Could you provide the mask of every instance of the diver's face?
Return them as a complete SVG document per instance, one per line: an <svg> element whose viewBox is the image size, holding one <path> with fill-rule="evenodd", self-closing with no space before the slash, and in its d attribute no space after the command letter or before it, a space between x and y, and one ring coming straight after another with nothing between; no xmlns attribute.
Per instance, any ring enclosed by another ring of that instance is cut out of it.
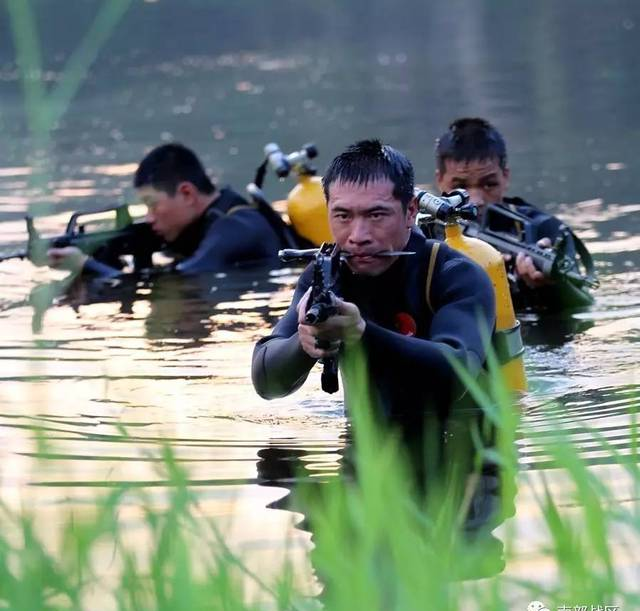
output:
<svg viewBox="0 0 640 611"><path fill-rule="evenodd" d="M171 195L164 191L156 189L150 186L145 186L136 190L140 201L147 206L147 212L146 219L154 231L168 242L174 241L186 226L190 224L196 216L194 207L195 187L189 183L185 182L178 185L175 194Z"/></svg>
<svg viewBox="0 0 640 611"><path fill-rule="evenodd" d="M352 255L347 260L349 266L354 273L372 276L380 275L391 266L398 257L375 257L379 252L403 250L408 241L411 228L415 223L417 209L415 201L411 201L405 211L402 204L393 194L393 183L386 178L363 185L353 183L337 182L330 184L328 202L329 224L334 238L339 247Z"/></svg>
<svg viewBox="0 0 640 611"><path fill-rule="evenodd" d="M458 188L465 189L469 194L471 202L476 204L481 210L489 204L501 203L509 185L509 169L500 167L498 159L494 157L482 160L458 161L446 159L444 163L444 170L436 169L436 179L437 185L441 192L448 192Z"/></svg>

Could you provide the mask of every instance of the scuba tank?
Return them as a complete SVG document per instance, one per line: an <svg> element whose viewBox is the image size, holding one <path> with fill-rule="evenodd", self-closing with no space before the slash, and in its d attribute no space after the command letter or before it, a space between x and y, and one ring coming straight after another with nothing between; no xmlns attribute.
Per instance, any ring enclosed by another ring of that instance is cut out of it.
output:
<svg viewBox="0 0 640 611"><path fill-rule="evenodd" d="M527 381L522 356L524 351L519 322L516 318L511 298L506 270L502 256L494 247L478 239L465 236L459 220L474 220L478 213L477 207L469 202L469 197L465 190L458 189L441 197L416 189L415 195L419 208L418 222L428 219L434 219L445 224L445 244L463 253L481 266L487 273L494 287L496 302L496 328L493 338L493 345L498 357L506 384L510 390L523 392L527 389Z"/></svg>
<svg viewBox="0 0 640 611"><path fill-rule="evenodd" d="M298 174L296 186L290 192L287 199L287 212L291 223L298 234L316 245L332 241L328 220L327 208L320 177L306 174Z"/></svg>
<svg viewBox="0 0 640 611"><path fill-rule="evenodd" d="M258 169L254 181L247 188L253 199L260 194L267 166L271 167L280 179L287 177L293 172L296 178L297 183L289 193L286 201L277 201L273 204L276 209L286 209L289 220L297 235L301 237L310 244L318 246L324 242L328 242L332 240L328 222L327 207L320 177L316 175L316 170L309 162L317 156L317 148L311 144L304 145L301 150L285 155L276 143L270 143L264 147L265 161Z"/></svg>

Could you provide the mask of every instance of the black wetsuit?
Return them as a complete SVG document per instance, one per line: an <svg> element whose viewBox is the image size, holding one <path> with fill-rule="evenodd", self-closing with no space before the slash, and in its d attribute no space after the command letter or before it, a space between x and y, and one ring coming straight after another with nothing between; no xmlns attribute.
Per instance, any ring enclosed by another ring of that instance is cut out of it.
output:
<svg viewBox="0 0 640 611"><path fill-rule="evenodd" d="M367 356L371 387L377 390L382 408L387 417L404 425L416 424L420 427L426 412L434 410L445 415L452 403L461 393L457 378L447 357L458 358L474 376L480 371L485 359L483 331L492 332L495 321L494 291L487 274L470 259L445 245L424 238L418 231L414 229L405 250L415 251L415 255L400 257L383 275L372 277L354 275L346 266L341 276L339 292L344 299L358 306L367 325L361 341ZM259 341L253 353L252 376L256 391L264 398L273 398L289 394L301 386L316 361L303 351L297 337L297 304L312 282L312 266L302 272L291 305L270 336ZM407 314L415 324L415 337L407 336L398 331L398 323L407 328ZM427 300L427 279L431 253L434 245L438 248L433 265Z"/></svg>
<svg viewBox="0 0 640 611"><path fill-rule="evenodd" d="M232 266L253 263L277 263L277 251L284 246L274 226L274 222L249 204L239 195L229 188L222 188L218 197L209 207L200 218L184 229L174 241L168 243L152 233L150 227L146 226L143 241L149 256L154 252L162 250L174 257L175 261L172 267L179 273L192 274L225 270ZM98 252L86 262L82 273L103 277L117 276L121 273L115 260L104 260Z"/></svg>

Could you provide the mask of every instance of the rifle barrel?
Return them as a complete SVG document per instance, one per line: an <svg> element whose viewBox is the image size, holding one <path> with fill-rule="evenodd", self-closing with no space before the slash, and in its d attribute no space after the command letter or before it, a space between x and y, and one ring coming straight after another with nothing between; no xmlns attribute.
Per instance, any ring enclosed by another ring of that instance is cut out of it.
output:
<svg viewBox="0 0 640 611"><path fill-rule="evenodd" d="M8 260L17 258L20 259L24 259L28 257L28 253L25 251L19 251L17 252L11 253L7 255L0 255L0 262L2 262Z"/></svg>

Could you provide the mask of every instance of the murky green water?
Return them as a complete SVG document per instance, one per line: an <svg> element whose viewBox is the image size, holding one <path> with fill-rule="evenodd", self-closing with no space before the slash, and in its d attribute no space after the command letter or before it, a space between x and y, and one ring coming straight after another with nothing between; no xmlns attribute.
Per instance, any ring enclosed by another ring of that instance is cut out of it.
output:
<svg viewBox="0 0 640 611"><path fill-rule="evenodd" d="M640 219L635 177L639 174L640 108L640 5L633 0L610 2L535 2L523 10L519 3L463 0L447 3L329 3L303 7L299 3L135 1L106 41L74 99L47 140L31 135L28 119L47 105L26 113L6 7L0 8L0 251L19 246L25 234L22 217L27 210L49 214L37 222L47 232L62 231L69 210L100 207L128 198L131 174L143 151L163 140L179 139L197 150L215 175L241 189L251 180L265 143L275 139L287 150L315 140L321 169L342 147L360 137L379 136L411 155L420 182L431 181L433 141L452 119L464 115L485 115L503 130L510 146L513 190L571 223L596 257L601 283L594 306L565 320L525 317L526 363L532 388L526 418L544 436L541 406L553 400L570 437L608 478L621 476L615 465L583 441L583 426L594 426L615 445L626 450L631 409L639 407ZM206 287L168 281L129 304L120 301L49 309L39 334L33 334L33 309L25 301L33 286L54 276L25 262L11 261L0 266L1 394L0 494L12 503L28 503L52 521L66 505L90 507L96 488L127 482L143 482L163 497L163 482L156 469L160 439L170 439L189 468L207 513L233 522L230 539L266 570L290 530L291 515L265 508L286 490L266 485L287 472L285 459L302 456L311 477L335 472L344 424L341 400L321 394L317 377L293 397L268 403L255 396L248 376L252 346L286 308L296 275L290 270L212 278ZM35 3L48 96L61 84L66 63L101 3L83 2L71 12L43 0ZM522 530L521 562L506 570L524 574L543 561L530 520L531 498L522 492L515 521ZM523 438L519 447L524 470L548 468L534 438ZM293 536L303 558L309 535L295 529ZM637 502L621 483L619 502ZM273 197L284 195L287 186L270 183ZM46 433L46 445L36 443L37 431Z"/></svg>

